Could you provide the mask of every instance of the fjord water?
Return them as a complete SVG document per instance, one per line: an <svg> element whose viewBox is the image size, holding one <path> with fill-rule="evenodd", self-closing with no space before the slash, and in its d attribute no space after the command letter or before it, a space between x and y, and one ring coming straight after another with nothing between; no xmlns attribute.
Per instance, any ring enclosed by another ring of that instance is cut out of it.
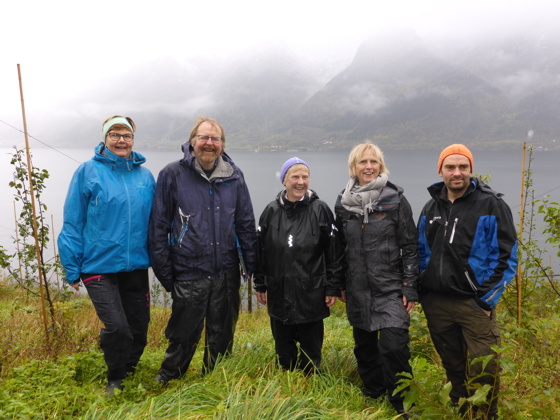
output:
<svg viewBox="0 0 560 420"><path fill-rule="evenodd" d="M290 157L297 156L306 161L311 171L310 186L332 209L338 194L346 185L348 178L347 161L349 150L335 151L301 152L272 152L258 153L246 151L226 151L243 172L250 191L257 221L267 203L273 200L282 187L278 177L282 164ZM42 200L47 206L46 219L49 224L53 218L55 236L60 231L62 224L62 210L68 186L73 173L80 163L91 158L94 154L92 149L63 149L59 151L47 148L33 148L33 164L40 169L46 169L50 174ZM431 184L440 180L436 170L439 151L397 151L385 150L386 164L390 171L389 180L403 188L413 210L416 220L422 207L429 197L426 188ZM505 194L504 198L512 209L517 224L519 217L521 185L522 151L520 146L519 150L495 151L479 151L473 149L475 173L491 176L490 184L495 190ZM11 250L14 233L13 191L7 184L12 180L13 166L9 164L14 149L0 148L0 244ZM549 193L556 202L560 202L560 176L558 170L560 151L533 152L533 160L531 164L536 199L540 198ZM143 154L147 159L146 165L156 178L159 171L168 163L182 158L182 152L142 150L140 145L135 150Z"/></svg>

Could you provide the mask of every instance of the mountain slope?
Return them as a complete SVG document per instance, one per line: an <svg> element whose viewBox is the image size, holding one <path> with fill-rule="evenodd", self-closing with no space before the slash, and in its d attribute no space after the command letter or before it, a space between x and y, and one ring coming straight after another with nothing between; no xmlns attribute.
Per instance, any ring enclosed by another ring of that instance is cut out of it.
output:
<svg viewBox="0 0 560 420"><path fill-rule="evenodd" d="M473 74L440 60L428 50L414 33L405 33L393 38L390 43L382 43L379 37L371 38L363 43L351 65L337 76L302 107L300 122L306 121L310 125L323 129L325 136L334 133L340 138L356 142L369 138L381 144L401 145L406 148L413 144L445 143L477 139L483 139L488 126L495 127L501 125L507 104L500 91Z"/></svg>
<svg viewBox="0 0 560 420"><path fill-rule="evenodd" d="M92 139L92 133L100 132L100 115L124 114L132 116L139 125L138 137L149 147L175 148L188 137L194 118L199 115L208 115L221 121L226 129L228 147L259 148L344 148L368 139L390 148L418 148L439 147L454 142L497 148L524 141L529 130L535 130L534 140L552 142L560 132L560 38L545 30L529 35L511 35L458 42L451 46L430 44L408 29L376 34L363 42L350 64L334 73L331 66L338 58L333 55L322 67L311 57L303 57L280 44L262 44L259 48L239 54L232 58L161 59L146 63L79 94L68 107L73 118L52 119L56 139L75 146L77 138ZM325 82L325 74L336 74ZM58 130L62 123L70 130ZM73 135L64 138L66 131Z"/></svg>

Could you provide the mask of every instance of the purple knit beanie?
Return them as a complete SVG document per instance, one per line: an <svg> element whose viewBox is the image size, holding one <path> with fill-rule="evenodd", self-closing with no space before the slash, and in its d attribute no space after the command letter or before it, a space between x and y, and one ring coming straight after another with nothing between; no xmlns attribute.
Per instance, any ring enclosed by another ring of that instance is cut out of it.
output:
<svg viewBox="0 0 560 420"><path fill-rule="evenodd" d="M282 184L283 182L286 174L290 167L297 164L301 164L306 166L309 170L309 168L305 161L297 157L293 157L289 159L283 164L280 174L280 180Z"/></svg>

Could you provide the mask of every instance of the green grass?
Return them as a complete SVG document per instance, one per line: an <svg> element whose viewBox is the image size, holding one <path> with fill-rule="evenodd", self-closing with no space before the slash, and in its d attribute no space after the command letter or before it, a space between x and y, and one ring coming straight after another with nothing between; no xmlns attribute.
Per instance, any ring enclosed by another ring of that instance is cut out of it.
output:
<svg viewBox="0 0 560 420"><path fill-rule="evenodd" d="M344 305L338 302L326 322L326 332L321 373L307 377L300 372L287 372L277 368L268 317L264 309L252 314L242 313L238 325L233 355L219 362L215 371L205 376L201 375L202 349L200 345L186 376L163 386L154 381L167 343L162 334L170 311L163 308L153 308L149 344L134 375L125 381L125 389L111 398L106 397L104 389L106 384L104 358L97 346L99 324L87 298L65 303L59 311L57 328L46 347L39 316L32 302L14 304L14 293L0 285L0 315L3 326L8 324L10 341L0 337L0 343L18 351L0 356L2 367L0 379L0 419L7 419L346 419L393 419L397 416L385 397L373 400L362 398L353 351L352 332L344 313ZM553 305L548 317L537 316L521 329L508 314L500 312L504 347L500 407L502 418L513 419L560 418L560 379L556 369L560 364L560 324L559 305ZM445 404L444 374L429 338L422 313L417 310L413 317L411 332L412 361L414 373L413 386L416 394L420 418L453 418L453 410Z"/></svg>

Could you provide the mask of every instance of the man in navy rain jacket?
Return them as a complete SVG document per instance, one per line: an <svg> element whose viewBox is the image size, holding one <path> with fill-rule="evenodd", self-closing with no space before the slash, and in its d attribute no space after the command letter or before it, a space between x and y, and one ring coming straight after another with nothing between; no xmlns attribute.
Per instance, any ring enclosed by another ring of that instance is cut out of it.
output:
<svg viewBox="0 0 560 420"><path fill-rule="evenodd" d="M253 275L256 263L256 228L250 195L242 172L224 152L225 138L224 130L218 121L207 118L198 118L191 132L189 142L183 145L184 158L169 164L159 173L149 229L149 251L154 273L165 289L171 292L173 298L172 313L165 331L169 344L156 380L164 384L185 374L189 366L205 326L204 372L212 370L219 356L231 353L240 304L240 265L245 267L247 275Z"/></svg>

